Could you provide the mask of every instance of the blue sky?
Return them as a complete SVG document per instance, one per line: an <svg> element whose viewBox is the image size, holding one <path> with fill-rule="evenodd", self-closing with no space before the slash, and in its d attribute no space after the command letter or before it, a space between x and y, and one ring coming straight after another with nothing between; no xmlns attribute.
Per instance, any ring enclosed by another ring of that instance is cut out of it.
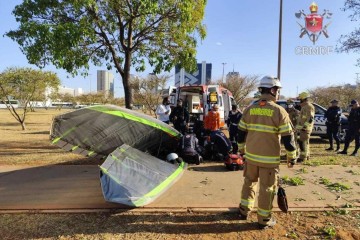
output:
<svg viewBox="0 0 360 240"><path fill-rule="evenodd" d="M277 75L278 32L279 0L208 0L204 22L207 27L207 38L199 43L197 56L198 62L205 61L212 64L212 75L214 81L222 78L223 63L227 63L225 67L225 74L234 69L244 75ZM312 0L283 0L283 20L282 65L281 80L283 84L282 94L295 97L296 93L313 87L352 83L356 82L356 73L360 72L359 67L355 66L356 60L360 55L352 53L348 54L334 52L327 55L312 56L300 55L295 54L296 47L309 47L314 46L306 36L300 39L300 28L296 21L303 24L303 20L299 20L295 17L295 13L303 9L307 14ZM17 0L6 1L2 0L0 4L0 71L13 66L30 66L16 43L3 35L6 31L17 28L17 23L11 13L15 6L23 1ZM330 37L326 39L322 34L315 46L331 47L335 48L341 35L349 33L358 26L358 22L352 22L348 17L351 13L340 11L344 4L344 0L316 0L321 14L325 8L334 14L331 20L325 20L325 23L332 22L328 29ZM85 91L89 91L91 81L92 91L96 85L96 71L103 68L95 67L90 69L90 76L85 79L80 76L71 79L65 71L49 66L45 69L55 71L62 80L62 84L68 87L82 87ZM115 96L123 95L119 76L114 73L115 77ZM148 69L142 76L152 70ZM174 75L174 69L170 74Z"/></svg>

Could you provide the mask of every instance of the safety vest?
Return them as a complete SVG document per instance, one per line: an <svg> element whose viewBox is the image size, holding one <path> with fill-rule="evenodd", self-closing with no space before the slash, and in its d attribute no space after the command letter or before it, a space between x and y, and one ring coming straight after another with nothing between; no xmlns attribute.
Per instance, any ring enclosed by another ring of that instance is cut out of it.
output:
<svg viewBox="0 0 360 240"><path fill-rule="evenodd" d="M247 132L245 144L245 159L255 165L262 167L266 167L270 168L277 167L280 163L281 144L280 141L282 136L287 136L293 134L292 126L288 114L285 109L274 102L270 96L262 96L258 103L246 108L238 126L243 131ZM288 153L288 155L295 155L295 152Z"/></svg>
<svg viewBox="0 0 360 240"><path fill-rule="evenodd" d="M208 111L210 112L206 115L204 124L204 128L212 131L219 130L220 128L220 113L217 111Z"/></svg>

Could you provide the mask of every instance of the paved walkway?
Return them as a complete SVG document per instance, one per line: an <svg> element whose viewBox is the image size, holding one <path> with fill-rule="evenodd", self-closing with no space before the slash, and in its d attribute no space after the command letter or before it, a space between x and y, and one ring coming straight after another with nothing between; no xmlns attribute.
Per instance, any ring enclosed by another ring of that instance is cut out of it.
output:
<svg viewBox="0 0 360 240"><path fill-rule="evenodd" d="M36 167L22 166L0 166L0 211L7 212L23 210L28 211L41 210L57 210L96 211L103 209L117 209L126 208L126 206L105 202L102 195L99 178L99 170L97 166L91 165L53 165ZM191 166L178 181L171 188L152 203L141 209L155 211L160 209L185 210L200 210L207 211L223 209L236 209L240 200L240 193L243 180L242 171L232 172L226 170L221 163L214 163L196 166ZM304 180L304 185L296 186L290 186L284 185L288 196L289 206L291 210L319 210L331 207L341 207L345 205L356 207L360 207L360 176L356 174L360 173L360 166L321 166L313 167L297 165L293 169L289 169L285 166L281 166L281 176L300 177ZM334 183L344 183L352 188L348 191L338 192L332 191L318 181L322 176Z"/></svg>

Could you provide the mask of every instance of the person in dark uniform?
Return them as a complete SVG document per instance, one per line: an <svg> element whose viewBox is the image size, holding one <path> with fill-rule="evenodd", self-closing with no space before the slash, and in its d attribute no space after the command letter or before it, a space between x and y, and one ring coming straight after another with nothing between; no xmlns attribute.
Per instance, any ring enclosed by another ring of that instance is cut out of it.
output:
<svg viewBox="0 0 360 240"><path fill-rule="evenodd" d="M333 145L333 139L335 139L336 145L336 150L334 151L339 151L340 147L340 143L339 134L340 128L341 110L339 106L338 105L338 100L333 99L335 100L330 101L331 105L327 110L325 114L327 131L327 135L329 139L330 147L325 150L329 151L334 150Z"/></svg>
<svg viewBox="0 0 360 240"><path fill-rule="evenodd" d="M238 125L240 121L242 114L239 110L238 111L237 105L232 105L232 111L230 111L227 121L226 121L229 131L230 140L232 145L232 151L235 155L238 151L237 137L238 135Z"/></svg>
<svg viewBox="0 0 360 240"><path fill-rule="evenodd" d="M188 163L193 164L199 165L202 160L201 154L202 150L200 146L199 147L199 142L195 135L194 133L193 135L193 129L189 127L186 128L187 133L183 136L179 144L180 151L180 155L184 161Z"/></svg>
<svg viewBox="0 0 360 240"><path fill-rule="evenodd" d="M177 102L177 106L174 108L169 117L170 121L173 123L175 129L177 130L183 134L185 134L186 130L186 126L188 125L189 121L189 113L187 109L183 106L183 103L181 99L180 98Z"/></svg>
<svg viewBox="0 0 360 240"><path fill-rule="evenodd" d="M359 155L357 153L360 146L359 140L360 118L360 111L359 104L356 100L352 100L350 106L351 106L351 110L348 119L348 129L346 133L344 149L340 152L337 153L341 154L345 154L346 156L348 148L352 139L355 139L355 149L351 156L355 156Z"/></svg>
<svg viewBox="0 0 360 240"><path fill-rule="evenodd" d="M231 142L221 130L216 130L218 131L212 131L210 135L210 141L212 142L216 149L214 151L218 153L218 157L223 159L218 159L220 160L224 160L224 158L228 155L230 150L231 150Z"/></svg>

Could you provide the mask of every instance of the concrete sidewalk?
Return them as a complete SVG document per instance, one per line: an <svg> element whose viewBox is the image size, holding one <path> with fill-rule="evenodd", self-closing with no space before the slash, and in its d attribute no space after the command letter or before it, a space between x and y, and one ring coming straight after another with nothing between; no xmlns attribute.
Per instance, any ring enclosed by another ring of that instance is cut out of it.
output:
<svg viewBox="0 0 360 240"><path fill-rule="evenodd" d="M93 211L129 208L121 205L105 202L102 195L99 178L99 170L97 166L91 165L53 165L36 167L22 166L0 166L0 212L25 211L61 210L84 211ZM179 181L174 184L171 188L152 203L142 208L143 210L170 209L174 210L211 209L236 209L240 201L240 194L243 181L242 171L233 172L227 171L221 163L212 163L196 166L190 166ZM359 166L321 166L313 167L298 165L291 169L281 165L281 177L287 176L292 177L297 176L304 179L304 185L296 186L290 186L284 185L288 198L290 210L317 210L332 207L341 207L347 204L354 207L360 207L360 186ZM343 183L349 185L352 189L342 192L333 192L323 185L319 183L320 177L324 177L335 183Z"/></svg>

